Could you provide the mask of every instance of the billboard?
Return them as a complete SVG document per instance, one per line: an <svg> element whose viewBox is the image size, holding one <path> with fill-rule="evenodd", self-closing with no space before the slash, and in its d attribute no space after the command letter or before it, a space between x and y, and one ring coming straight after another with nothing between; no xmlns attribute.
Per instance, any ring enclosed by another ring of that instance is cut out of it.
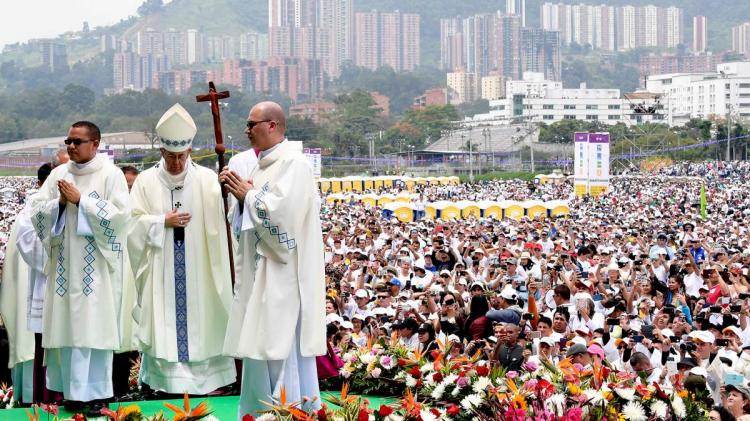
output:
<svg viewBox="0 0 750 421"><path fill-rule="evenodd" d="M582 133L578 132L574 134L574 188L576 196L580 197L586 195L588 191L589 161L588 143L589 137L589 133Z"/></svg>
<svg viewBox="0 0 750 421"><path fill-rule="evenodd" d="M589 194L596 197L607 191L609 184L610 165L609 160L610 156L609 149L610 136L609 133L585 133L579 132L574 134L575 155L574 160L574 187L576 196L580 197Z"/></svg>
<svg viewBox="0 0 750 421"><path fill-rule="evenodd" d="M589 135L588 153L589 151L589 172L588 176L589 194L595 197L607 191L609 183L610 168L609 157L609 149L610 137L609 133L593 133Z"/></svg>
<svg viewBox="0 0 750 421"><path fill-rule="evenodd" d="M322 167L321 148L304 148L303 152L309 161L312 167L314 177L319 178L321 177Z"/></svg>

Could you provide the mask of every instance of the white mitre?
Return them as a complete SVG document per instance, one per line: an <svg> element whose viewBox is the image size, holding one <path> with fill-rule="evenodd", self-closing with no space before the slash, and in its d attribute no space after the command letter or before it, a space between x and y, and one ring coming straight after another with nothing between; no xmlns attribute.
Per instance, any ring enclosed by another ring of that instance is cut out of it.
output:
<svg viewBox="0 0 750 421"><path fill-rule="evenodd" d="M191 147L193 139L197 131L195 123L189 114L178 102L163 114L156 126L156 132L160 139L160 146L170 152L182 152Z"/></svg>

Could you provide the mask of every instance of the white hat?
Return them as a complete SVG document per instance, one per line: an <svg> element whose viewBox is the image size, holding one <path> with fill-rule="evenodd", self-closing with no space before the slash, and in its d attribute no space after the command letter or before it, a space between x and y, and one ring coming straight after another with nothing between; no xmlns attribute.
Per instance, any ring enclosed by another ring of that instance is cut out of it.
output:
<svg viewBox="0 0 750 421"><path fill-rule="evenodd" d="M360 298L369 298L369 295L367 291L363 289L360 289L355 292L355 297Z"/></svg>
<svg viewBox="0 0 750 421"><path fill-rule="evenodd" d="M352 320L357 319L362 320L360 321L365 321L366 319L367 318L363 315L358 313L352 316Z"/></svg>
<svg viewBox="0 0 750 421"><path fill-rule="evenodd" d="M336 322L341 323L343 320L339 315L335 313L331 313L326 316L326 324L328 324Z"/></svg>
<svg viewBox="0 0 750 421"><path fill-rule="evenodd" d="M347 329L351 330L353 329L353 325L352 323L348 321L345 321L341 323L341 328L343 329Z"/></svg>
<svg viewBox="0 0 750 421"><path fill-rule="evenodd" d="M698 366L697 366L690 369L689 373L695 375L705 377L703 378L708 378L708 374L706 368Z"/></svg>
<svg viewBox="0 0 750 421"><path fill-rule="evenodd" d="M558 341L554 340L556 339L552 337L547 336L549 337L543 337L540 339L540 343L542 343L546 344L550 346L554 346Z"/></svg>
<svg viewBox="0 0 750 421"><path fill-rule="evenodd" d="M518 294L516 290L510 287L506 287L501 291L500 295L503 299L510 300L514 300L517 298Z"/></svg>
<svg viewBox="0 0 750 421"><path fill-rule="evenodd" d="M738 327L734 326L727 326L729 327L725 327L722 331L722 333L726 333L728 331L732 332L734 334L739 338L742 338L743 336L741 331Z"/></svg>
<svg viewBox="0 0 750 421"><path fill-rule="evenodd" d="M156 132L160 139L160 146L170 152L181 152L185 151L192 146L192 142L197 130L195 123L189 113L179 103L174 105L163 114L156 126Z"/></svg>
<svg viewBox="0 0 750 421"><path fill-rule="evenodd" d="M715 342L715 338L714 336L711 332L707 331L693 331L688 335L691 339L695 339L699 340L704 343L709 343L713 344Z"/></svg>

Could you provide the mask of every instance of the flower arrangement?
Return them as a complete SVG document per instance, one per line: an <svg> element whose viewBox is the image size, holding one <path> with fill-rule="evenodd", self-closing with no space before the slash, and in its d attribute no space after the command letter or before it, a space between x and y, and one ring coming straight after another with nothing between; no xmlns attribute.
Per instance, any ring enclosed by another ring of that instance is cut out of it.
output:
<svg viewBox="0 0 750 421"><path fill-rule="evenodd" d="M369 341L367 346L350 350L342 355L344 365L339 372L342 379L349 384L351 389L362 394L375 394L389 396L401 395L410 384L397 377L403 373L404 362L414 360L415 356L409 349L398 344L398 339L395 335L388 343L382 339L377 342Z"/></svg>
<svg viewBox="0 0 750 421"><path fill-rule="evenodd" d="M8 386L3 382L0 386L0 409L9 409L15 407L15 402L13 398L13 386Z"/></svg>
<svg viewBox="0 0 750 421"><path fill-rule="evenodd" d="M345 365L340 374L346 378L341 397L327 401L338 409L330 409L325 403L320 411L308 414L292 403L294 410L283 413L272 410L265 414L263 421L286 419L327 421L366 421L380 420L399 421L406 420L429 421L465 420L564 421L595 420L619 421L674 420L706 420L708 411L702 400L678 386L666 389L655 383L646 384L633 373L613 370L596 358L591 366L583 367L565 359L556 364L543 359L541 364L526 363L519 372L503 370L476 356L447 360L445 348L428 356L405 349L394 343L386 344L381 342L344 354ZM403 390L393 395L402 397L396 405L373 410L366 400L353 396L349 392L373 394L383 390L384 381L390 391Z"/></svg>

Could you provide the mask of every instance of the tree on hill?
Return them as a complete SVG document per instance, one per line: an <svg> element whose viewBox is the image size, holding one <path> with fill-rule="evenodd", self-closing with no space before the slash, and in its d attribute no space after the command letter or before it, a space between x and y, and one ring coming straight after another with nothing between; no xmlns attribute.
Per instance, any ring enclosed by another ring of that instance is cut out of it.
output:
<svg viewBox="0 0 750 421"><path fill-rule="evenodd" d="M138 7L137 12L139 16L147 16L156 12L162 9L163 5L163 0L146 0L142 5Z"/></svg>

